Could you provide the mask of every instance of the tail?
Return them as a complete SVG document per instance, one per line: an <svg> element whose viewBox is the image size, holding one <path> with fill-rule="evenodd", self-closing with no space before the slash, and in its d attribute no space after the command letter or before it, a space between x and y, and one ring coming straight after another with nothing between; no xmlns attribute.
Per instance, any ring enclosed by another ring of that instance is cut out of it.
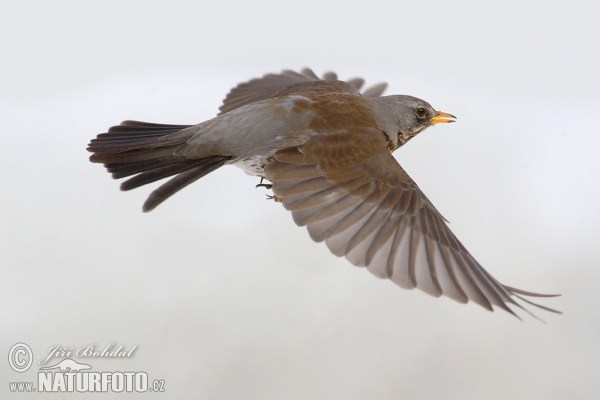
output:
<svg viewBox="0 0 600 400"><path fill-rule="evenodd" d="M151 193L143 207L144 212L151 211L168 198L183 188L222 166L232 158L228 156L211 156L199 159L191 159L175 154L177 150L189 140L193 134L185 131L188 125L166 125L132 121L124 121L120 125L111 127L107 133L99 134L96 139L92 139L87 149L94 154L90 157L90 161L96 163L103 163L114 179L136 175L121 183L121 190L129 190L172 176L177 175Z"/></svg>

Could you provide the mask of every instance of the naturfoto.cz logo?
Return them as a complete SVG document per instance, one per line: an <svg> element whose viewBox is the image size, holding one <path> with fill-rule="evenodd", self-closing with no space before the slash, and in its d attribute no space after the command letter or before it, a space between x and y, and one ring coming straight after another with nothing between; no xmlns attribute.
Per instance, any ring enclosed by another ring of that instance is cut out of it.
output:
<svg viewBox="0 0 600 400"><path fill-rule="evenodd" d="M133 372L127 371L103 371L99 372L91 371L93 367L86 363L80 363L68 357L58 362L56 361L50 365L40 367L37 376L37 386L32 382L9 382L9 392L156 392L165 392L165 380L150 380L147 373L142 371ZM94 345L83 347L76 351L72 348L66 348L59 346L51 347L48 351L48 356L39 362L41 366L53 358L75 355L79 357L98 358L103 357L131 357L137 345L127 352L122 345L113 351L115 344L111 343L102 350L96 350ZM21 343L16 343L9 351L9 364L14 371L21 373L25 372L31 367L33 359L33 353L28 345Z"/></svg>

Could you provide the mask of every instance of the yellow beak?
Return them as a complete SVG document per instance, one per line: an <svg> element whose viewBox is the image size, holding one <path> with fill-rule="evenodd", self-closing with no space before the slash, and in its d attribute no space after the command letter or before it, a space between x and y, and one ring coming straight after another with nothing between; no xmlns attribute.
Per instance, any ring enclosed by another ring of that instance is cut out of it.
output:
<svg viewBox="0 0 600 400"><path fill-rule="evenodd" d="M439 111L430 119L430 120L432 124L443 123L450 123L454 122L457 118L454 116L450 114Z"/></svg>

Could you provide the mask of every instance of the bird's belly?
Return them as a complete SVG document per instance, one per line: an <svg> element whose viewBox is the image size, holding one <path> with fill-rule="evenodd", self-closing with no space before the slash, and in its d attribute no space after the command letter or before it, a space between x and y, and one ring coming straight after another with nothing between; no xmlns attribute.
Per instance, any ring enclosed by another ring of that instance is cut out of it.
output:
<svg viewBox="0 0 600 400"><path fill-rule="evenodd" d="M264 169L265 165L269 162L270 157L266 156L252 156L250 157L246 157L235 159L231 164L237 167L242 169L247 174L253 176L257 176L264 177Z"/></svg>

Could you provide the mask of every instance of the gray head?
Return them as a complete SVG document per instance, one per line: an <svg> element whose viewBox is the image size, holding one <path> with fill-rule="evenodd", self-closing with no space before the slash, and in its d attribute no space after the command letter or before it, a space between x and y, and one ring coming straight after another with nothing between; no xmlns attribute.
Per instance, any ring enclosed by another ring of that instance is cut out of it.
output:
<svg viewBox="0 0 600 400"><path fill-rule="evenodd" d="M456 116L435 110L430 104L423 100L411 96L403 95L393 95L370 99L380 118L379 123L382 129L385 131L393 145L393 150L403 145L419 133L428 127L440 123L446 123L455 122Z"/></svg>

